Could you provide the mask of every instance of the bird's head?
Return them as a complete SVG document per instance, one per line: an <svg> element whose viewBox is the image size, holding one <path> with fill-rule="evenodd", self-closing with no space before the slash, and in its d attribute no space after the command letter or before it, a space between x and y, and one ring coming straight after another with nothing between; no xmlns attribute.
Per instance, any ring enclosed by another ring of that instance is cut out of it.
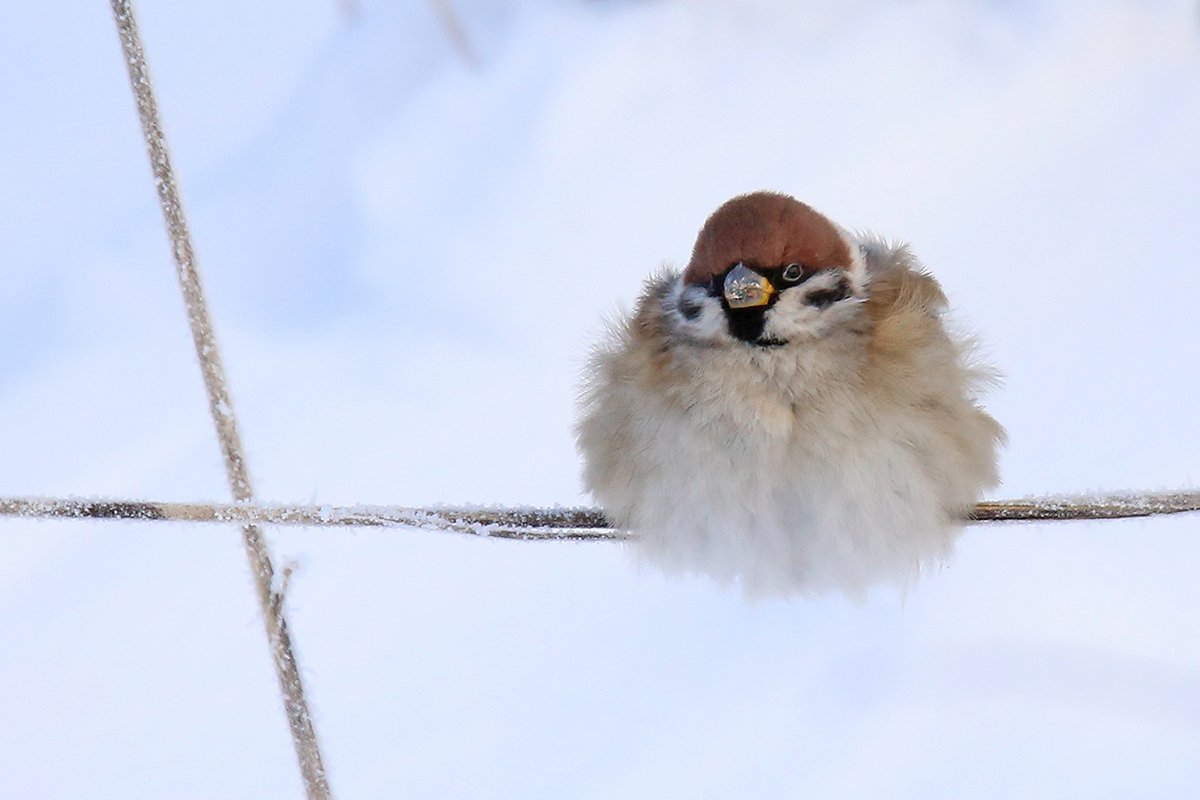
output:
<svg viewBox="0 0 1200 800"><path fill-rule="evenodd" d="M690 339L711 344L724 343L761 348L778 347L827 335L855 316L866 291L866 268L859 247L847 233L810 207L785 194L758 192L732 198L707 219L697 238L690 261L676 289L667 299L668 311L673 311L678 330Z"/></svg>

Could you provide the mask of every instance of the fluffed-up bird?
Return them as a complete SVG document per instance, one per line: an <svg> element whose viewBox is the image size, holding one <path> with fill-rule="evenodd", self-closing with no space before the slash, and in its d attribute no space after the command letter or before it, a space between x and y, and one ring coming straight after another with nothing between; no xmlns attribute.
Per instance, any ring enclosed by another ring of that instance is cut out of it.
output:
<svg viewBox="0 0 1200 800"><path fill-rule="evenodd" d="M947 329L945 294L905 246L849 233L790 195L758 192L736 197L718 208L702 226L686 270L664 270L648 279L634 312L615 321L587 365L577 432L586 485L614 525L631 530L643 559L669 572L692 572L739 584L750 594L794 594L836 589L857 595L875 583L907 584L923 569L943 562L974 503L998 482L997 453L1005 432L979 405L979 396L995 373L975 360L970 340Z"/></svg>

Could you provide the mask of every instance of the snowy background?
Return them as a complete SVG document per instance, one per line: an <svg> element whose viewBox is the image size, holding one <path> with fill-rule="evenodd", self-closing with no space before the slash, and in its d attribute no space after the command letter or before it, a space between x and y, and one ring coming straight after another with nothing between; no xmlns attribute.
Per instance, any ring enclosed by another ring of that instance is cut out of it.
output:
<svg viewBox="0 0 1200 800"><path fill-rule="evenodd" d="M455 0L476 64L461 59L428 1L363 0L349 19L333 0L141 1L140 19L260 497L276 501L542 504L583 502L570 430L577 374L604 312L633 299L643 276L665 261L684 262L703 217L730 195L763 187L791 192L844 224L910 240L1008 378L989 406L1010 431L1001 495L1194 485L1200 481L1196 228L1200 207L1200 18L1185 0L644 1ZM702 580L664 580L612 544L510 543L404 531L271 531L278 559L298 561L290 613L334 790L342 798L1188 797L1200 794L1200 518L971 528L951 564L905 596L754 602ZM12 5L0 30L0 494L226 500L227 491L107 3ZM0 520L0 767L6 797L296 797L302 792L238 532L227 528Z"/></svg>

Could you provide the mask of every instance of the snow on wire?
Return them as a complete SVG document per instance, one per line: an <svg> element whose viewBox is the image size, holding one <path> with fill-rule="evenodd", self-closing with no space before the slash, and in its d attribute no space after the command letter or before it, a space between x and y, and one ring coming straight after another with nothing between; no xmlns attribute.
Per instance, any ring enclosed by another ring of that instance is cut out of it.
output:
<svg viewBox="0 0 1200 800"><path fill-rule="evenodd" d="M401 527L522 540L631 540L637 534L614 528L599 509L583 507L526 508L518 507L419 508L378 505L300 505L237 503L194 503L75 498L0 498L0 517L92 519L318 527ZM1200 492L1174 491L1168 492L1057 496L979 503L964 523L1090 520L1131 518L1200 511Z"/></svg>

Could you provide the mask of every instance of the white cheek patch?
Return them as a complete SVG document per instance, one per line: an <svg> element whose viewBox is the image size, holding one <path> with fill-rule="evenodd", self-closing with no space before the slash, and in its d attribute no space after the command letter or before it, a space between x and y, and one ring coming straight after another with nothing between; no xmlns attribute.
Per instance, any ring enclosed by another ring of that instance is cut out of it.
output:
<svg viewBox="0 0 1200 800"><path fill-rule="evenodd" d="M712 342L728 337L727 322L720 301L710 296L702 287L684 285L682 280L677 280L672 285L664 300L665 309L676 330L684 336L695 341Z"/></svg>
<svg viewBox="0 0 1200 800"><path fill-rule="evenodd" d="M833 269L818 274L801 284L783 291L773 307L767 314L763 332L769 337L787 341L791 339L822 336L854 314L865 298L866 269L860 254L849 270ZM826 306L811 305L808 301L813 294L837 289L840 284L845 284L848 291L847 296Z"/></svg>
<svg viewBox="0 0 1200 800"><path fill-rule="evenodd" d="M821 288L827 288L825 284L827 279L823 276L815 276L801 285L783 290L774 306L766 313L764 333L767 337L787 341L795 338L812 336L818 334L822 327L822 309L806 304L804 300L810 290Z"/></svg>

